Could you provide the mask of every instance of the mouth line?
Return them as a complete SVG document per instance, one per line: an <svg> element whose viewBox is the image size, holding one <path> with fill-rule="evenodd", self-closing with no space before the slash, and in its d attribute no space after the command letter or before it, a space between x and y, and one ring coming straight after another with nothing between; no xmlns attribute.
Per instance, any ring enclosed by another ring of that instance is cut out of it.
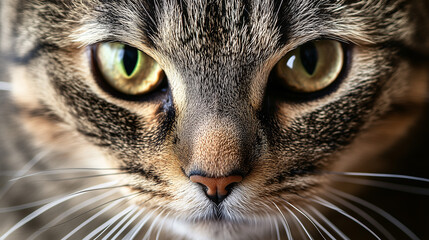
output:
<svg viewBox="0 0 429 240"><path fill-rule="evenodd" d="M247 224L251 222L248 220L240 219L242 220L233 220L224 216L218 216L210 215L212 216L208 216L196 218L191 221L193 222L202 223L206 223L213 224L211 223L222 224Z"/></svg>
<svg viewBox="0 0 429 240"><path fill-rule="evenodd" d="M213 206L211 213L208 213L203 216L195 217L192 221L200 222L202 223L206 222L208 223L229 224L244 224L252 222L248 219L245 219L241 217L240 218L228 215L225 210L221 210L221 206Z"/></svg>
<svg viewBox="0 0 429 240"><path fill-rule="evenodd" d="M197 220L207 221L218 222L222 222L226 221L226 218L224 213L222 212L221 207L220 205L213 205L212 211L211 213L207 213L205 216L198 219Z"/></svg>

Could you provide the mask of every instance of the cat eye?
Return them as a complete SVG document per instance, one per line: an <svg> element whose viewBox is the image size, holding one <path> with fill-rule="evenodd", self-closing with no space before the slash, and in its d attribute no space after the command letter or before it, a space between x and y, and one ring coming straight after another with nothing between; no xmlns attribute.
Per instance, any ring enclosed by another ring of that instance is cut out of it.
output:
<svg viewBox="0 0 429 240"><path fill-rule="evenodd" d="M277 64L274 69L274 73L278 79L280 79L282 85L294 92L309 93L321 90L327 87L337 79L343 69L344 59L344 51L341 43L333 40L321 40L317 41L311 41L293 50L284 56Z"/></svg>
<svg viewBox="0 0 429 240"><path fill-rule="evenodd" d="M161 83L164 77L164 72L155 60L140 50L124 44L112 42L96 44L95 53L95 57L98 68L106 82L112 87L123 94L130 95L141 95L152 91Z"/></svg>

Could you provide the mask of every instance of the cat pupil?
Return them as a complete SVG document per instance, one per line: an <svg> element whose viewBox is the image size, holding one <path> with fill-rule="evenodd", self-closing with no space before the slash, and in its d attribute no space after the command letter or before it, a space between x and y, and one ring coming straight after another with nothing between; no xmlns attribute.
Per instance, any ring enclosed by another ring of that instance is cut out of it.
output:
<svg viewBox="0 0 429 240"><path fill-rule="evenodd" d="M307 72L311 75L315 72L318 60L318 54L317 49L314 43L310 42L301 47L300 49L301 61L304 68Z"/></svg>
<svg viewBox="0 0 429 240"><path fill-rule="evenodd" d="M124 49L122 50L124 51L123 58L123 64L126 72L128 76L131 76L135 69L137 65L138 59L138 50L135 48L128 46L125 45Z"/></svg>

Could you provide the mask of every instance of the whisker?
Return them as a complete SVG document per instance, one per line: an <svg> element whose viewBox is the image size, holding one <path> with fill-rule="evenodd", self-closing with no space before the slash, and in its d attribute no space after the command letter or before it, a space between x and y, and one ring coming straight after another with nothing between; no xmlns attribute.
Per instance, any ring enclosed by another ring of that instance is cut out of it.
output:
<svg viewBox="0 0 429 240"><path fill-rule="evenodd" d="M82 228L95 219L104 213L120 203L120 202L124 200L125 199L121 199L117 201L115 201L113 202L106 207L101 210L83 222L75 228L64 237L60 240L65 240L69 238Z"/></svg>
<svg viewBox="0 0 429 240"><path fill-rule="evenodd" d="M30 208L43 205L49 203L53 201L61 198L65 196L60 196L62 197L54 197L42 200L16 206L4 208L0 208L0 213L6 213ZM23 178L28 177L30 177L30 175L19 177L8 181L16 181ZM91 191L95 190L96 191L105 189L109 189L110 187L108 188L91 189L86 191L82 191L82 193ZM41 173L36 173L38 174L31 174L32 177L33 176L39 175ZM52 169L51 171L46 171L42 173L53 172ZM123 185L119 186L115 186L118 187L129 186L127 185ZM18 171L16 173L21 173L24 171ZM85 169L86 172L90 169ZM57 174L62 174L60 173L54 173ZM75 170L79 170L77 169L72 169ZM99 170L101 169L97 169L95 170ZM116 187L111 187L113 188L115 188Z"/></svg>
<svg viewBox="0 0 429 240"><path fill-rule="evenodd" d="M151 224L148 230L145 235L144 234L143 240L149 239L153 230L153 229L157 222L159 218L163 213L164 211L165 213L165 209L161 211L155 218Z"/></svg>
<svg viewBox="0 0 429 240"><path fill-rule="evenodd" d="M289 240L293 240L293 237L292 237L290 228L285 216L284 215L282 211L280 209L277 204L275 204L272 200L272 202L274 205L278 210L282 216L283 220L282 223L287 235L287 237Z"/></svg>
<svg viewBox="0 0 429 240"><path fill-rule="evenodd" d="M313 239L312 237L303 224L300 220L291 209L290 210L287 206L283 205L289 212L297 221L298 223L304 231L306 235L307 235L310 240L314 240Z"/></svg>
<svg viewBox="0 0 429 240"><path fill-rule="evenodd" d="M0 81L0 90L3 91L11 91L12 89L12 84L8 82Z"/></svg>
<svg viewBox="0 0 429 240"><path fill-rule="evenodd" d="M23 168L16 173L18 174L13 177L19 177L25 174L47 155L47 152L45 151L36 155L27 163L22 167ZM14 184L13 182L7 182L4 186L0 191L0 200Z"/></svg>
<svg viewBox="0 0 429 240"><path fill-rule="evenodd" d="M311 215L306 211L304 209L300 208L300 210L306 214L310 219L312 219L316 225L318 225L319 228L323 230L322 231L326 234L332 239L336 239L325 227L321 224Z"/></svg>
<svg viewBox="0 0 429 240"><path fill-rule="evenodd" d="M322 233L321 233L319 229L311 219L299 209L293 205L289 202L284 199L283 199L288 205L292 207L302 215L309 220L319 233L322 237L322 238L326 240L326 239Z"/></svg>
<svg viewBox="0 0 429 240"><path fill-rule="evenodd" d="M65 212L61 214L41 228L31 235L28 239L29 240L33 240L50 228L53 227L67 217L76 212L92 204L112 195L118 191L115 189L95 197L87 200L69 209Z"/></svg>
<svg viewBox="0 0 429 240"><path fill-rule="evenodd" d="M349 200L359 204L373 211L383 217L391 223L397 227L409 237L414 240L418 240L419 238L407 227L403 224L397 219L382 209L371 203L355 196L346 193L336 189L329 187L329 190L333 193L338 195Z"/></svg>
<svg viewBox="0 0 429 240"><path fill-rule="evenodd" d="M171 212L167 213L165 217L164 217L160 226L157 232L156 236L156 240L160 240L159 239L161 232L166 220L168 217L170 213Z"/></svg>
<svg viewBox="0 0 429 240"><path fill-rule="evenodd" d="M16 175L21 173L23 171L17 170L11 170L9 171L0 171L0 176L7 177L16 177Z"/></svg>
<svg viewBox="0 0 429 240"><path fill-rule="evenodd" d="M379 240L381 240L381 238L368 227L364 224L343 210L323 199L319 197L316 197L316 199L311 199L312 201L317 203L321 205L336 211L341 214L352 220L361 226L374 236L376 238Z"/></svg>
<svg viewBox="0 0 429 240"><path fill-rule="evenodd" d="M296 219L292 218L294 226L293 225L292 230L297 229L299 234L299 238L297 239L308 239L308 236L307 238L306 234L300 226Z"/></svg>
<svg viewBox="0 0 429 240"><path fill-rule="evenodd" d="M154 210L153 210L136 224L124 238L124 239L128 239L130 240L134 239L139 232L150 218L156 210L160 208L158 206L158 208Z"/></svg>
<svg viewBox="0 0 429 240"><path fill-rule="evenodd" d="M117 181L112 181L114 182L110 182L97 185L68 195L62 198L47 204L28 215L17 223L4 234L0 237L0 240L3 240L15 231L21 227L28 222L32 220L53 207L54 207L66 201L81 195L91 190L95 190L106 187L111 186L117 183Z"/></svg>
<svg viewBox="0 0 429 240"><path fill-rule="evenodd" d="M54 197L46 199L33 202L15 206L11 207L4 208L0 208L0 213L7 213L17 211L34 207L44 205L58 199L62 198L63 196L59 197Z"/></svg>
<svg viewBox="0 0 429 240"><path fill-rule="evenodd" d="M325 173L336 175L354 176L361 177L370 177L387 178L400 179L404 179L416 181L425 182L429 183L429 179L425 178L412 176L395 174L372 173L356 172L327 172Z"/></svg>
<svg viewBox="0 0 429 240"><path fill-rule="evenodd" d="M136 220L136 219L147 209L143 208L141 209L126 223L115 235L112 239L114 240L118 238L128 227L128 226Z"/></svg>
<svg viewBox="0 0 429 240"><path fill-rule="evenodd" d="M274 220L274 223L276 232L277 240L281 240L280 235L279 226L276 220Z"/></svg>
<svg viewBox="0 0 429 240"><path fill-rule="evenodd" d="M271 218L269 213L267 212L269 211L264 210L264 211L266 215L268 220L269 220L270 224L270 239L273 239L273 229L276 230L274 227L276 224L274 223L273 225L273 219Z"/></svg>
<svg viewBox="0 0 429 240"><path fill-rule="evenodd" d="M261 209L265 214L270 223L270 239L272 239L272 235L273 233L272 234L273 225L272 218L270 216L269 212L266 210L270 210L270 208L267 204L263 203L261 204L265 207Z"/></svg>
<svg viewBox="0 0 429 240"><path fill-rule="evenodd" d="M137 208L137 207L132 205L130 206L119 213L95 229L84 238L83 240L88 240L98 234L99 235L95 238L93 239L98 239L108 228L121 218L133 210Z"/></svg>
<svg viewBox="0 0 429 240"><path fill-rule="evenodd" d="M16 206L4 208L0 208L0 213L6 213L27 209L38 206L44 205L49 203L63 198L66 196L70 195L69 193L68 195L64 195L59 197L54 197L37 201ZM100 188L84 190L75 192L76 193L87 193L95 191L105 190L123 187L130 186L127 184L123 184L125 185L119 185L117 186Z"/></svg>
<svg viewBox="0 0 429 240"><path fill-rule="evenodd" d="M349 238L328 219L319 211L317 209L310 205L307 205L307 208L315 214L325 223L333 230L343 239L346 240L350 240L350 238Z"/></svg>
<svg viewBox="0 0 429 240"><path fill-rule="evenodd" d="M111 176L124 175L129 173L123 172L120 173L114 173L104 174L92 175L76 177L64 178L45 179L37 180L40 181L66 181L73 180L86 179L102 177L109 176Z"/></svg>
<svg viewBox="0 0 429 240"><path fill-rule="evenodd" d="M336 177L332 177L332 180L340 182L344 182L368 186L375 187L392 190L421 195L424 195L429 196L429 189L427 188L423 188L404 185L373 180L367 179L362 179L346 177L334 176Z"/></svg>
<svg viewBox="0 0 429 240"><path fill-rule="evenodd" d="M93 171L119 171L122 169L116 168L65 168L61 169L55 169L43 171L38 172L22 176L19 176L14 178L8 181L17 181L22 179L36 176L40 176L55 175L73 173L73 174L77 173L81 173Z"/></svg>
<svg viewBox="0 0 429 240"><path fill-rule="evenodd" d="M388 239L395 239L388 231L387 229L382 226L379 222L362 210L356 206L340 198L335 195L329 193L325 193L325 196L336 202L341 204L357 214L363 218L369 223L377 229Z"/></svg>
<svg viewBox="0 0 429 240"><path fill-rule="evenodd" d="M131 199L140 195L142 193L138 192L137 193L133 193L125 196L122 196L112 200L110 200L95 207L76 216L71 219L68 220L57 225L62 225L74 220L97 209L109 204L113 202L126 199L127 200L126 202L130 201ZM56 227L55 225L54 227ZM130 198L131 197L133 198ZM127 199L128 198L130 199Z"/></svg>
<svg viewBox="0 0 429 240"><path fill-rule="evenodd" d="M103 238L102 240L107 240L112 235L128 220L138 209L138 207L136 206L129 212L128 212L126 216L122 218L120 222L119 223L115 225L115 227L108 232Z"/></svg>

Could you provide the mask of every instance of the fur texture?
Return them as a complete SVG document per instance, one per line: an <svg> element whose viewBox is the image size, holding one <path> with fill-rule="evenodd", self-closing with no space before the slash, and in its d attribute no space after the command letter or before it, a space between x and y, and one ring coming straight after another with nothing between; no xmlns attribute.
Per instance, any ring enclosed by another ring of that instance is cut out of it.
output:
<svg viewBox="0 0 429 240"><path fill-rule="evenodd" d="M276 1L258 0L207 1L199 0L174 1L127 0L31 1L2 0L1 5L1 40L3 80L12 83L13 91L2 99L1 145L4 153L0 159L1 169L7 171L24 169L29 159L40 160L26 172L14 172L14 178L33 172L40 174L13 181L14 186L1 197L7 221L0 224L0 234L15 239L23 239L43 229L37 237L44 239L58 239L70 233L73 240L87 236L107 236L116 225L112 223L106 231L94 231L106 221L115 217L137 216L120 236L131 238L135 228L137 237L176 239L252 239L287 238L287 222L293 236L300 238L304 229L315 238L329 237L315 222L323 222L317 212L323 210L352 240L378 236L390 238L396 233L408 236L397 225L377 227L369 218L359 214L373 231L367 231L352 221L343 226L341 220L350 218L335 215L318 197L328 200L333 186L354 194L356 185L338 182L329 172L358 170L368 172L389 172L389 162L382 159L392 157L392 146L406 136L422 111L426 96L428 40L426 2L398 0L337 1L293 0ZM340 77L332 86L320 92L306 95L280 91L270 74L276 63L288 52L307 42L319 39L333 39L345 43L346 65ZM136 98L113 94L103 86L91 55L94 44L108 41L121 42L137 48L154 58L166 72L168 87ZM189 176L196 173L210 177L222 177L233 173L244 176L244 180L235 186L228 197L218 206L209 200L199 186L189 180ZM100 190L74 197L38 216L14 231L13 226L38 207L25 211L10 211L13 206L71 193L114 180L111 185L102 185ZM79 204L108 193L112 189L116 192L65 217L53 225L45 225L57 216L58 209L71 209ZM81 229L75 228L102 209L107 209ZM422 238L429 236L427 230L417 225L415 232ZM50 170L54 172L46 177L55 181L32 181ZM408 206L422 197L400 206L407 213ZM329 229L332 234L341 235L337 230ZM427 216L419 220L427 223ZM330 201L341 203L334 197Z"/></svg>

